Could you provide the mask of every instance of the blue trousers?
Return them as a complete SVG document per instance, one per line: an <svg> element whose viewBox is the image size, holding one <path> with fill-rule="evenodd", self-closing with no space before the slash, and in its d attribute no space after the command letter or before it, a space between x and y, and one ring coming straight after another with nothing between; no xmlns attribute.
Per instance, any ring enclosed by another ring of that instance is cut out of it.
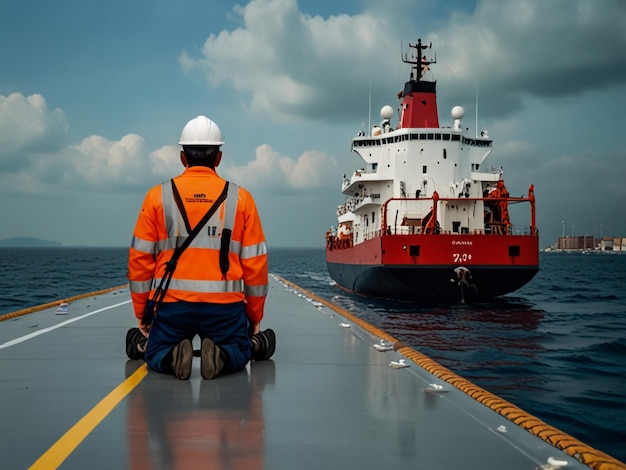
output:
<svg viewBox="0 0 626 470"><path fill-rule="evenodd" d="M225 366L221 373L231 373L243 369L252 358L252 345L248 332L248 322L243 302L228 304L194 303L189 302L176 302L172 303L162 303L152 322L144 359L150 369L157 372L171 374L170 351L184 339L192 339L198 334L202 340L208 336L225 354Z"/></svg>

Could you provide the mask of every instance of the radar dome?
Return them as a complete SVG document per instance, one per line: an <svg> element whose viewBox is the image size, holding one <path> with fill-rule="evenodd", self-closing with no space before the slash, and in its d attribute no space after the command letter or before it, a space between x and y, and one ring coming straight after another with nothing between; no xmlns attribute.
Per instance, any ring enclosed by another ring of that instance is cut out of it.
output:
<svg viewBox="0 0 626 470"><path fill-rule="evenodd" d="M394 113L393 109L390 105L387 105L383 106L380 112L380 115L382 119L388 120L392 118Z"/></svg>
<svg viewBox="0 0 626 470"><path fill-rule="evenodd" d="M454 106L451 111L451 115L453 119L462 119L464 116L464 111L463 107L459 106Z"/></svg>

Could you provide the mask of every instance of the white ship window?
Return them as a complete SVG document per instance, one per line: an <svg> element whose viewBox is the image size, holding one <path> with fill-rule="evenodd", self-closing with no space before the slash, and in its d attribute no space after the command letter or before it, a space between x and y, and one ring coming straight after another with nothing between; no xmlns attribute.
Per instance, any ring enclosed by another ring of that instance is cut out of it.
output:
<svg viewBox="0 0 626 470"><path fill-rule="evenodd" d="M443 140L445 141L449 141L451 137L450 134L443 134Z"/></svg>
<svg viewBox="0 0 626 470"><path fill-rule="evenodd" d="M452 141L460 141L461 136L458 134L452 134Z"/></svg>
<svg viewBox="0 0 626 470"><path fill-rule="evenodd" d="M428 166L424 165L422 170L423 174L426 174L427 172L427 167Z"/></svg>

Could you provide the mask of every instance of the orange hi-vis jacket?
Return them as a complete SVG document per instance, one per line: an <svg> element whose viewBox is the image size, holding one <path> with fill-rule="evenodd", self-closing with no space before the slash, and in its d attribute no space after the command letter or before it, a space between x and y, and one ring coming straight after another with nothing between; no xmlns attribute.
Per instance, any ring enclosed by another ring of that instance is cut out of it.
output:
<svg viewBox="0 0 626 470"><path fill-rule="evenodd" d="M244 301L248 320L259 323L263 317L265 300L268 288L267 248L261 223L254 200L248 191L230 182L226 199L180 256L165 296L162 302L175 302L232 303ZM223 191L226 181L218 176L214 169L200 166L188 167L180 176L173 179L186 212L190 228L188 229L174 198L170 180L154 187L147 193L137 220L129 253L128 268L129 283L135 316L142 320L148 299L152 298L165 272L166 263L171 259L175 248L181 245ZM232 232L228 253L229 268L224 276L220 267L220 250L222 229L230 228Z"/></svg>

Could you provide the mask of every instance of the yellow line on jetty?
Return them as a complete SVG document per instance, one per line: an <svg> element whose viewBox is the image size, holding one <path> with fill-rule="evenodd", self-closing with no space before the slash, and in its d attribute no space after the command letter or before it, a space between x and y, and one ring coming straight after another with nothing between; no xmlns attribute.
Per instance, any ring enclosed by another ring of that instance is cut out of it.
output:
<svg viewBox="0 0 626 470"><path fill-rule="evenodd" d="M40 469L45 470L53 468L58 468L77 447L114 408L144 379L148 372L147 364L144 363L129 377L112 391L70 429L31 466L30 469Z"/></svg>

